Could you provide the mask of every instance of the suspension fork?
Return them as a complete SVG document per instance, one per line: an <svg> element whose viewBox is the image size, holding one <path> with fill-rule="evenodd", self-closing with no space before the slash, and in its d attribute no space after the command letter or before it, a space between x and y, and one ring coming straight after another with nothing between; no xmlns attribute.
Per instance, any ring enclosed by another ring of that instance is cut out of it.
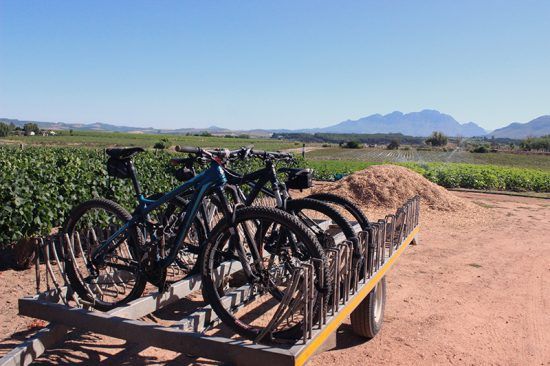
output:
<svg viewBox="0 0 550 366"><path fill-rule="evenodd" d="M243 266L243 269L248 277L254 280L258 280L258 276L254 274L247 257L245 249L239 237L237 225L235 223L236 216L236 211L238 208L238 204L233 207L232 211L222 188L216 187L215 192L221 204L224 216L230 221L230 246L229 250L235 250ZM246 225L242 224L242 228L251 251L254 265L257 271L261 271L263 268L262 259L255 242Z"/></svg>
<svg viewBox="0 0 550 366"><path fill-rule="evenodd" d="M280 184L278 180L277 173L275 169L275 165L271 162L268 162L268 166L270 169L270 175L271 173L270 181L272 188L273 194L276 201L276 207L286 211L286 199L283 199L283 196L281 195Z"/></svg>

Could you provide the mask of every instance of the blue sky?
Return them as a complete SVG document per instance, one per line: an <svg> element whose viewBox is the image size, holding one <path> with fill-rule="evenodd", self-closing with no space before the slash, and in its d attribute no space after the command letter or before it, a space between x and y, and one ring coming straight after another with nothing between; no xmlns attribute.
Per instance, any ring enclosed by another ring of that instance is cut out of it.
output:
<svg viewBox="0 0 550 366"><path fill-rule="evenodd" d="M489 130L515 121L524 122L550 111L550 1L219 1L48 1L0 0L0 117L88 123L97 121L125 125L162 127L166 128L220 126L228 128L300 128L325 126L375 113L408 112L428 108L451 114L460 122L475 121Z"/></svg>

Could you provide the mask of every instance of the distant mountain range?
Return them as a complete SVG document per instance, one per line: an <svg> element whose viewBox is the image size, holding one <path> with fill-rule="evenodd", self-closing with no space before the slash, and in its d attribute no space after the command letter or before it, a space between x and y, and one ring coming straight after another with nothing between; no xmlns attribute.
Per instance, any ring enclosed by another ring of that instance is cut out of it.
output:
<svg viewBox="0 0 550 366"><path fill-rule="evenodd" d="M81 124L75 123L28 121L14 119L0 118L0 122L13 123L20 127L29 122L37 123L41 129L62 130L106 131L115 132L164 134L169 133L182 134L189 133L193 134L205 131L214 134L236 134L245 133L256 136L269 136L273 133L295 132L310 133L400 133L411 136L428 136L434 131L441 131L450 136L461 136L465 137L482 136L494 136L498 138L507 138L520 139L530 136L539 136L550 134L550 116L542 116L527 123L513 123L507 126L493 131L489 133L474 122L460 123L451 116L435 110L426 109L418 112L404 113L397 111L385 115L375 114L355 120L348 120L323 128L287 130L281 129L232 130L214 126L202 128L159 129L121 126L103 123Z"/></svg>
<svg viewBox="0 0 550 366"><path fill-rule="evenodd" d="M435 110L426 109L419 112L414 112L405 114L401 112L397 111L385 115L375 114L355 120L348 120L329 127L303 130L300 132L318 132L341 133L401 133L405 135L416 136L428 136L434 131L441 131L450 136L459 136L469 137L486 135L488 132L473 122L462 124L458 122L451 116Z"/></svg>
<svg viewBox="0 0 550 366"><path fill-rule="evenodd" d="M550 115L544 115L526 123L519 123L515 122L505 127L497 129L491 132L490 135L496 138L505 138L522 139L528 137L537 137L546 135L550 135Z"/></svg>
<svg viewBox="0 0 550 366"><path fill-rule="evenodd" d="M7 124L12 123L17 126L21 127L27 123L36 123L41 129L56 130L65 130L96 131L115 132L138 133L149 133L153 134L158 133L174 133L178 134L193 133L198 133L206 131L213 133L218 133L231 132L231 130L222 128L216 126L212 126L205 128L191 128L169 129L157 129L150 127L143 128L141 127L130 127L97 122L89 124L74 123L56 122L29 121L16 119L0 118L0 122L3 122Z"/></svg>

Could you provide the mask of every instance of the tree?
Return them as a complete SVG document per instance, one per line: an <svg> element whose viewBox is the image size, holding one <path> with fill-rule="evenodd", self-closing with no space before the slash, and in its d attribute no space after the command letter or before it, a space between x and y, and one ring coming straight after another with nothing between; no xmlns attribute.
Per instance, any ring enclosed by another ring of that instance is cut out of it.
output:
<svg viewBox="0 0 550 366"><path fill-rule="evenodd" d="M431 136L427 139L425 140L426 144L428 144L432 146L443 146L447 145L448 141L448 137L444 134L443 133L438 131L434 131Z"/></svg>
<svg viewBox="0 0 550 366"><path fill-rule="evenodd" d="M0 137L4 137L9 135L10 131L10 126L2 122L0 122Z"/></svg>
<svg viewBox="0 0 550 366"><path fill-rule="evenodd" d="M529 137L523 140L520 145L521 148L528 151L535 150L550 151L550 135L547 135L536 138L534 137Z"/></svg>
<svg viewBox="0 0 550 366"><path fill-rule="evenodd" d="M170 140L167 138L162 138L162 139L154 144L153 148L156 149L166 149L170 147Z"/></svg>
<svg viewBox="0 0 550 366"><path fill-rule="evenodd" d="M345 148L358 149L362 147L362 144L360 142L352 140L347 142L343 145Z"/></svg>
<svg viewBox="0 0 550 366"><path fill-rule="evenodd" d="M38 133L41 131L36 123L27 123L23 126L23 130L25 131L25 134L29 134L31 132Z"/></svg>
<svg viewBox="0 0 550 366"><path fill-rule="evenodd" d="M167 142L161 141L159 141L155 143L153 147L155 149L161 149L159 150L166 149L168 147L166 143Z"/></svg>
<svg viewBox="0 0 550 366"><path fill-rule="evenodd" d="M471 150L472 153L487 153L489 152L489 148L487 146L483 145L480 145Z"/></svg>
<svg viewBox="0 0 550 366"><path fill-rule="evenodd" d="M395 150L399 149L400 144L399 140L394 139L387 145L387 149L390 150Z"/></svg>

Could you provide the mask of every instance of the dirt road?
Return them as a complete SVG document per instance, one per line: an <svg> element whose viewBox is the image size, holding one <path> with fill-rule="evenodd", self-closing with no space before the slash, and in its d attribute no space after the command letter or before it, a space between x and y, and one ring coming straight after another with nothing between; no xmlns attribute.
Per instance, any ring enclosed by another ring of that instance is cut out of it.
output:
<svg viewBox="0 0 550 366"><path fill-rule="evenodd" d="M472 365L550 365L550 200L469 193L455 193L485 208L483 218L432 213L425 213L421 218L421 244L409 248L388 276L388 297L384 326L376 339L366 342L352 333L348 323L339 329L337 348L312 358L310 365L437 365L441 364ZM136 345L126 345L121 341L88 334L84 340L75 338L47 353L39 363L52 364L164 364L197 364L195 359L153 348L143 349ZM3 289L0 293L0 317L4 348L16 342L8 335L14 332L23 335L30 324L30 319L15 318L15 297L20 295L25 288L31 294L33 286L31 274L6 271L0 273Z"/></svg>
<svg viewBox="0 0 550 366"><path fill-rule="evenodd" d="M429 220L425 218L421 230L421 246L411 247L388 276L388 298L384 326L378 336L365 344L344 325L340 331L337 349L315 357L311 365L338 363L349 365L373 364L408 365L428 364L489 365L550 365L550 200L467 193L458 193L487 208L488 221L481 225L475 225L475 219L471 227L454 227L452 219L448 220L442 215L430 215Z"/></svg>

